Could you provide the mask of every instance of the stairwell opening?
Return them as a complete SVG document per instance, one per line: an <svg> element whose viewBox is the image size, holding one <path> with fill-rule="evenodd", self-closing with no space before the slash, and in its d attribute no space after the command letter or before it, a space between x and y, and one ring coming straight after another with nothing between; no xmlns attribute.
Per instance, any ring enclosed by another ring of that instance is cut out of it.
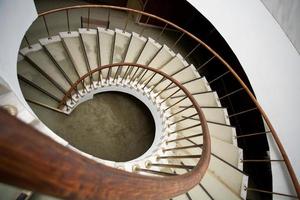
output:
<svg viewBox="0 0 300 200"><path fill-rule="evenodd" d="M151 146L154 140L155 134L155 123L152 114L146 105L137 98L129 94L113 91L115 92L105 92L94 95L93 99L83 102L74 109L69 116L64 115L44 108L33 104L30 104L37 116L53 131L58 135L70 143L74 147L84 152L104 160L109 160L119 162L123 162L135 159L144 154Z"/></svg>

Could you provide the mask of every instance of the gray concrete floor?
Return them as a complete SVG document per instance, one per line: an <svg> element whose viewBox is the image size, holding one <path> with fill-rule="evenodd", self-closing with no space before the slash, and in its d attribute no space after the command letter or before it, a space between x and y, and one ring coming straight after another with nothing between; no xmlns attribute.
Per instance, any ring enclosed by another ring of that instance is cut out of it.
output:
<svg viewBox="0 0 300 200"><path fill-rule="evenodd" d="M68 116L52 111L42 107L31 104L32 108L39 118L54 132L66 140L73 146L85 152L100 158L115 161L127 161L136 158L149 149L154 139L155 126L153 118L149 110L144 104L134 97L127 94L115 92L108 92L95 95L93 99L85 102L81 104Z"/></svg>

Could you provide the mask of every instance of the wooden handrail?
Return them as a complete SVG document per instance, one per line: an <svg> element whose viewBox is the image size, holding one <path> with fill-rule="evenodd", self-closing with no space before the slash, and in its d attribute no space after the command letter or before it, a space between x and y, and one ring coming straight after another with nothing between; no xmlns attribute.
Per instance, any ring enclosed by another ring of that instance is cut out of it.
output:
<svg viewBox="0 0 300 200"><path fill-rule="evenodd" d="M204 114L197 102L184 86L181 85L178 81L161 71L137 64L125 63L121 64L119 63L96 68L83 76L74 83L64 98L64 102L82 80L96 72L108 68L123 66L133 66L149 70L161 75L170 80L186 94L198 114L202 128L203 144L200 160L192 171L182 175L178 175L170 177L155 177L145 176L120 170L103 165L80 155L72 150L62 146L51 139L11 116L4 111L0 111L0 181L35 191L66 199L94 199L117 200L149 199L153 200L157 199L168 199L183 193L189 190L199 183L208 168L211 150L208 126Z"/></svg>
<svg viewBox="0 0 300 200"><path fill-rule="evenodd" d="M239 83L246 92L261 114L266 123L270 130L272 136L277 145L278 148L287 167L288 171L293 183L295 190L297 194L298 198L300 198L300 188L298 180L294 170L286 152L270 120L265 112L256 99L254 95L249 88L236 72L233 69L220 55L204 42L189 32L173 23L158 16L141 11L129 8L115 6L105 5L76 5L78 6L73 6L55 9L48 11L40 13L38 17L42 16L61 11L73 9L90 8L107 8L111 9L127 11L147 16L158 20L163 22L185 34L200 44L204 47L210 52L226 67Z"/></svg>

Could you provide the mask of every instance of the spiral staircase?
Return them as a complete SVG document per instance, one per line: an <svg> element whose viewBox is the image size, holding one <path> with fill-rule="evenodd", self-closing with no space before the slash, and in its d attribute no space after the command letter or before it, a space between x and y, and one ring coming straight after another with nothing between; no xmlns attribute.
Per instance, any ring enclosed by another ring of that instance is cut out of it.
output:
<svg viewBox="0 0 300 200"><path fill-rule="evenodd" d="M141 156L131 161L121 163L101 159L81 151L67 143L62 145L86 158L113 168L147 177L155 177L166 178L189 174L197 170L201 163L207 170L194 186L171 199L177 200L220 199L246 199L248 188L248 176L243 170L243 149L238 147L235 127L230 124L229 115L226 108L222 106L217 92L211 89L210 85L206 78L198 72L202 68L214 58L218 58L217 54L199 66L195 66L187 61L181 53L158 41L155 37L143 36L143 30L139 33L127 30L126 26L112 29L108 26L104 27L91 28L89 21L87 27L72 31L68 27L66 31L50 35L46 22L47 37L39 39L39 43L31 44L24 48L20 49L17 66L19 83L24 97L29 104L39 106L69 116L78 105L93 98L96 94L109 91L117 91L129 94L141 100L151 110L156 126L155 139L150 149ZM24 199L29 199L33 192L22 192ZM37 199L45 199L50 197L39 195ZM45 20L45 16L50 13L46 13L39 15ZM15 190L10 191L12 195L21 190ZM111 9L116 8L102 6Z"/></svg>

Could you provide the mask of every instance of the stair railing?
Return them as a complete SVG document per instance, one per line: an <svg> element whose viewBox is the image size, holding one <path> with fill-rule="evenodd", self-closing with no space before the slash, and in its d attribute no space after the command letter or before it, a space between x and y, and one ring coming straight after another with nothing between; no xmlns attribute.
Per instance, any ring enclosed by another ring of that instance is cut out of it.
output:
<svg viewBox="0 0 300 200"><path fill-rule="evenodd" d="M187 168L192 170L184 174L165 177L159 177L147 176L128 172L118 169L112 168L80 155L72 150L57 143L48 137L40 133L29 126L0 110L0 181L6 183L61 198L68 199L104 199L108 200L157 199L169 199L185 192L191 189L200 182L208 167L211 153L210 140L208 126L203 112L197 102L187 89L176 80L167 74L156 69L136 64L128 64L115 64L99 67L89 72L76 81L71 87L62 101L61 105L68 100L77 87L84 79L104 70L115 71L116 75L116 79L109 81L120 81L122 72L122 67L132 67L132 70L144 70L145 77L148 75L159 77L161 81L157 85L167 81L177 88L176 91L180 92L185 95L191 104L191 109L194 109L195 116L199 117L199 124L196 125L201 128L201 134L196 135L202 138L203 144L195 146L200 147L198 155L192 155L180 156L180 158L199 158L197 165ZM139 84L143 82L140 77L136 77L132 83ZM151 81L151 79L141 85L145 88ZM136 167L135 171L146 171L148 170ZM185 127L178 131L182 132L192 127ZM167 159L163 156L160 156L156 159ZM168 98L164 98L158 103L162 103ZM173 131L168 134L173 134L177 131ZM164 112L170 108L165 108Z"/></svg>
<svg viewBox="0 0 300 200"><path fill-rule="evenodd" d="M236 91L231 92L230 94L226 94L223 98L233 94L240 91L245 91L255 106L255 110L259 111L264 120L267 127L265 128L269 130L261 133L262 134L270 134L274 140L283 159L277 160L284 163L286 165L288 173L292 181L297 197L295 198L300 198L300 188L298 180L294 170L286 152L279 138L277 133L267 115L256 99L254 95L244 81L240 77L236 71L214 50L203 41L184 29L169 21L155 15L146 12L133 9L129 8L106 5L76 5L78 6L73 6L55 9L40 13L38 17L43 19L45 26L46 33L48 38L51 38L51 33L48 26L46 16L47 16L53 13L62 12L66 12L67 23L68 27L67 28L70 32L70 27L69 16L70 10L79 9L88 9L88 28L90 28L91 23L90 21L91 9L103 8L108 10L108 16L107 29L110 25L110 20L111 10L125 11L131 13L137 14L143 16L147 17L146 24L151 19L157 20L161 22L165 25L161 32L159 33L158 37L159 39L167 27L171 27L181 33L179 39L174 43L173 48L184 37L182 36L187 36L196 42L198 44L183 58L187 58L195 52L195 50L201 46L205 48L211 55L211 57L199 67L196 70L200 70L208 65L212 60L216 60L220 62L225 68L227 72L224 73L232 75L241 87ZM268 193L276 195L290 196L292 195L285 194L269 191L262 190L258 188L249 188L249 190L258 192ZM26 36L25 38L29 48L31 44ZM247 138L248 137L254 136L258 134L247 134ZM145 31L145 27L143 27L140 34L141 34ZM127 27L127 19L124 26ZM225 74L221 75L222 78ZM248 190L246 187L245 190Z"/></svg>

